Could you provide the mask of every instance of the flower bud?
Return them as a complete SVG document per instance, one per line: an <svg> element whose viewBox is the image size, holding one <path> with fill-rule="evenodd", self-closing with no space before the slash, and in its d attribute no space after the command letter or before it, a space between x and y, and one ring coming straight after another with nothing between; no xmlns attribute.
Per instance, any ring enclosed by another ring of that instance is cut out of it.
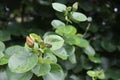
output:
<svg viewBox="0 0 120 80"><path fill-rule="evenodd" d="M34 47L34 41L32 39L32 37L31 39L28 35L26 38L26 42L29 47L32 48Z"/></svg>

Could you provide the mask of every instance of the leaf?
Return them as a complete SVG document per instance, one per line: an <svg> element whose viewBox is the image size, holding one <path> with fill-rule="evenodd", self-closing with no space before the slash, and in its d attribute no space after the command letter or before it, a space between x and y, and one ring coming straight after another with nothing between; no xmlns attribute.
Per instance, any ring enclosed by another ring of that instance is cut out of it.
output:
<svg viewBox="0 0 120 80"><path fill-rule="evenodd" d="M79 43L74 44L80 47L85 48L90 45L89 44L89 43L86 39L79 37L79 41L76 41Z"/></svg>
<svg viewBox="0 0 120 80"><path fill-rule="evenodd" d="M45 43L50 43L52 45L51 50L55 50L59 49L63 46L64 42L63 38L57 35L48 35L50 36L46 36L44 40Z"/></svg>
<svg viewBox="0 0 120 80"><path fill-rule="evenodd" d="M31 33L30 35L30 39L31 37L33 41L34 40L35 42L35 40L39 42L40 41L42 40L40 36L34 33Z"/></svg>
<svg viewBox="0 0 120 80"><path fill-rule="evenodd" d="M0 65L3 65L8 63L8 58L9 60L8 56L4 55L1 59L0 57Z"/></svg>
<svg viewBox="0 0 120 80"><path fill-rule="evenodd" d="M70 45L74 45L79 43L79 37L75 35L69 34L64 35L65 37L65 42Z"/></svg>
<svg viewBox="0 0 120 80"><path fill-rule="evenodd" d="M18 45L16 45L8 47L5 51L5 54L9 56L9 57L13 55L13 54L17 54L19 50L20 51L23 50L23 47L22 47Z"/></svg>
<svg viewBox="0 0 120 80"><path fill-rule="evenodd" d="M96 75L95 71L93 71L89 70L88 72L87 70L87 74L91 77L95 77Z"/></svg>
<svg viewBox="0 0 120 80"><path fill-rule="evenodd" d="M59 12L63 12L66 11L66 5L60 3L54 2L56 3L52 3L52 5L53 9Z"/></svg>
<svg viewBox="0 0 120 80"><path fill-rule="evenodd" d="M64 47L61 48L57 50L54 50L53 53L60 58L64 60L66 60L68 57L68 55Z"/></svg>
<svg viewBox="0 0 120 80"><path fill-rule="evenodd" d="M64 47L66 51L69 56L74 54L75 52L75 47L70 45L64 45Z"/></svg>
<svg viewBox="0 0 120 80"><path fill-rule="evenodd" d="M3 42L0 41L0 52L3 52L5 50L5 46Z"/></svg>
<svg viewBox="0 0 120 80"><path fill-rule="evenodd" d="M105 79L105 75L103 71L101 71L103 70L99 71L97 78L98 76L98 79Z"/></svg>
<svg viewBox="0 0 120 80"><path fill-rule="evenodd" d="M0 59L4 56L3 52L0 52Z"/></svg>
<svg viewBox="0 0 120 80"><path fill-rule="evenodd" d="M95 51L92 47L92 46L89 45L89 47L88 45L85 49L84 47L84 52L89 56L94 56L95 55Z"/></svg>
<svg viewBox="0 0 120 80"><path fill-rule="evenodd" d="M9 80L8 76L7 75L7 71L3 69L4 70L0 69L0 80Z"/></svg>
<svg viewBox="0 0 120 80"><path fill-rule="evenodd" d="M70 45L76 45L76 46L84 48L88 46L89 44L89 42L81 37L80 37L76 35L71 34L67 34L63 36L66 36L64 38L66 43L68 43Z"/></svg>
<svg viewBox="0 0 120 80"><path fill-rule="evenodd" d="M75 23L86 21L87 19L87 18L83 13L77 12L71 12L70 16L72 21L77 22Z"/></svg>
<svg viewBox="0 0 120 80"><path fill-rule="evenodd" d="M32 70L33 73L39 77L40 76L46 75L46 74L50 72L51 67L50 64L44 63L38 63Z"/></svg>
<svg viewBox="0 0 120 80"><path fill-rule="evenodd" d="M75 54L73 54L69 56L69 61L73 64L74 64L78 61L76 61L76 57Z"/></svg>
<svg viewBox="0 0 120 80"><path fill-rule="evenodd" d="M32 72L20 73L14 73L9 70L7 70L7 73L9 80L30 80L32 78L33 74Z"/></svg>
<svg viewBox="0 0 120 80"><path fill-rule="evenodd" d="M6 31L4 31L0 30L0 41L7 41L11 39L10 34Z"/></svg>
<svg viewBox="0 0 120 80"><path fill-rule="evenodd" d="M57 28L55 32L60 35L63 36L66 34L76 34L77 31L76 28L70 25L68 25L64 27L61 26Z"/></svg>
<svg viewBox="0 0 120 80"><path fill-rule="evenodd" d="M58 20L53 20L51 23L51 25L55 28L59 28L57 27L63 26L64 28L65 25L62 21Z"/></svg>
<svg viewBox="0 0 120 80"><path fill-rule="evenodd" d="M55 57L52 52L49 50L45 50L44 56L43 59L44 59L46 63L51 64L52 63L56 63L57 61L56 55Z"/></svg>
<svg viewBox="0 0 120 80"><path fill-rule="evenodd" d="M43 76L43 79L46 80L64 80L64 75L63 71L59 65L57 64L51 64L51 70L47 75Z"/></svg>
<svg viewBox="0 0 120 80"><path fill-rule="evenodd" d="M21 49L18 48L17 50L17 47L15 51L18 51L14 53L16 54L13 54L10 58L8 62L8 65L11 71L17 73L22 73L26 72L30 70L36 65L38 61L38 57L34 54L30 52L26 49L21 47Z"/></svg>
<svg viewBox="0 0 120 80"><path fill-rule="evenodd" d="M100 56L95 56L97 55L93 56L89 56L89 58L92 62L97 63L101 63L101 59Z"/></svg>

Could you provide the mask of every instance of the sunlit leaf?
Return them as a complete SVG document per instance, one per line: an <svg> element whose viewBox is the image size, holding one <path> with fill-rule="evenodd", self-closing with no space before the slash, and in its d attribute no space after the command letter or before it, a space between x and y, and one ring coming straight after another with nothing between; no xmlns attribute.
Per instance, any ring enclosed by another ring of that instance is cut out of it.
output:
<svg viewBox="0 0 120 80"><path fill-rule="evenodd" d="M51 50L55 50L59 49L63 46L64 42L63 38L57 35L50 35L46 37L45 36L44 42L46 43L50 43L52 46Z"/></svg>
<svg viewBox="0 0 120 80"><path fill-rule="evenodd" d="M38 61L38 57L34 54L30 52L24 48L18 49L16 47L17 51L18 52L14 52L16 53L12 55L9 60L8 65L11 71L14 72L18 73L22 73L26 72L30 70L36 65Z"/></svg>
<svg viewBox="0 0 120 80"><path fill-rule="evenodd" d="M52 3L52 5L53 9L59 12L64 12L66 9L66 5L60 3L54 2L56 3Z"/></svg>

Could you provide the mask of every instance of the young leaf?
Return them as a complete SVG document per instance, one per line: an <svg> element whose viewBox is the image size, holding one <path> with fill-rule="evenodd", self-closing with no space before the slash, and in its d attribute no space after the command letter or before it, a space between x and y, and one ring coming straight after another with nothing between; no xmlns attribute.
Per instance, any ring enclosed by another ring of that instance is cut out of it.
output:
<svg viewBox="0 0 120 80"><path fill-rule="evenodd" d="M54 2L56 3L52 3L52 5L53 9L59 12L63 12L66 11L66 5L60 3Z"/></svg>
<svg viewBox="0 0 120 80"><path fill-rule="evenodd" d="M46 75L46 74L50 72L51 67L50 64L44 63L38 63L32 70L33 73L39 77L40 76Z"/></svg>
<svg viewBox="0 0 120 80"><path fill-rule="evenodd" d="M95 77L96 75L95 71L90 71L92 70L88 71L87 70L87 74L91 77Z"/></svg>
<svg viewBox="0 0 120 80"><path fill-rule="evenodd" d="M72 11L77 11L78 7L78 2L75 2L72 6Z"/></svg>
<svg viewBox="0 0 120 80"><path fill-rule="evenodd" d="M0 65L3 65L8 63L8 58L9 60L8 56L4 55L1 59L0 57Z"/></svg>
<svg viewBox="0 0 120 80"><path fill-rule="evenodd" d="M51 64L51 70L47 75L43 76L43 79L46 80L64 80L64 74L62 68L57 64Z"/></svg>
<svg viewBox="0 0 120 80"><path fill-rule="evenodd" d="M5 46L3 42L0 41L0 52L3 52L5 50Z"/></svg>
<svg viewBox="0 0 120 80"><path fill-rule="evenodd" d="M65 34L76 34L77 31L76 28L70 25L66 25L68 26L62 27L62 26L57 28L55 32L60 35L63 36Z"/></svg>
<svg viewBox="0 0 120 80"><path fill-rule="evenodd" d="M70 16L72 21L77 22L75 23L86 21L87 19L87 18L83 13L77 12L71 12L71 15Z"/></svg>
<svg viewBox="0 0 120 80"><path fill-rule="evenodd" d="M16 51L15 54L13 54L10 58L8 62L8 65L11 71L17 73L22 73L26 72L30 70L36 65L38 61L38 57L34 54L30 52L26 49L24 48L20 48L22 49L17 49L17 53Z"/></svg>
<svg viewBox="0 0 120 80"><path fill-rule="evenodd" d="M62 21L58 20L53 20L51 23L51 25L55 28L59 28L57 27L63 26L64 28L65 25Z"/></svg>
<svg viewBox="0 0 120 80"><path fill-rule="evenodd" d="M51 50L55 50L59 49L63 46L64 42L63 38L57 35L48 35L50 36L46 36L44 40L45 43L50 43L52 45Z"/></svg>

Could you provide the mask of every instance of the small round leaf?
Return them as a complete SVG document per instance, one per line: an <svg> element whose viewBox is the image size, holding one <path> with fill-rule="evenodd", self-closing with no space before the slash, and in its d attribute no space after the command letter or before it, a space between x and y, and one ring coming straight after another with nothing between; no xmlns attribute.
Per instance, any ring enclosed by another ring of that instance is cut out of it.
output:
<svg viewBox="0 0 120 80"><path fill-rule="evenodd" d="M54 2L56 3L52 3L52 5L53 9L59 12L62 12L66 10L66 5L60 3Z"/></svg>
<svg viewBox="0 0 120 80"><path fill-rule="evenodd" d="M77 12L71 12L71 17L72 21L77 22L82 22L87 20L87 18L83 13Z"/></svg>
<svg viewBox="0 0 120 80"><path fill-rule="evenodd" d="M55 50L59 49L63 46L64 42L63 38L57 35L48 35L50 36L46 36L44 40L45 43L50 43L52 45L51 50Z"/></svg>
<svg viewBox="0 0 120 80"><path fill-rule="evenodd" d="M32 72L36 74L38 77L41 76L45 75L50 72L51 67L50 64L44 63L38 63L32 70Z"/></svg>
<svg viewBox="0 0 120 80"><path fill-rule="evenodd" d="M18 51L10 57L9 62L8 60L8 65L11 71L17 73L22 73L26 72L30 70L36 65L38 61L38 57L34 54L28 51L27 49L23 48L21 49L17 49Z"/></svg>
<svg viewBox="0 0 120 80"><path fill-rule="evenodd" d="M51 23L51 25L55 28L57 28L61 26L65 26L65 25L62 21L58 20L53 20Z"/></svg>

